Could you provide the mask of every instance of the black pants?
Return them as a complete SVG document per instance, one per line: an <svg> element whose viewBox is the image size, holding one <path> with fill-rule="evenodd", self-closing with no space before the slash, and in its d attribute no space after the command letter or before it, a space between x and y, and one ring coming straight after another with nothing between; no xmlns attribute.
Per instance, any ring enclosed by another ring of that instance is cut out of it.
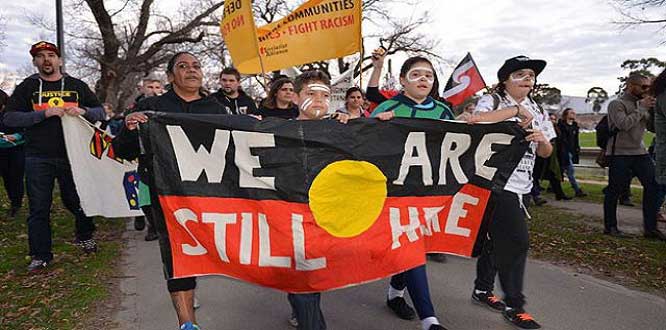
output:
<svg viewBox="0 0 666 330"><path fill-rule="evenodd" d="M321 293L298 294L288 293L288 300L292 308L292 310L298 322L298 330L325 330L327 327L320 305L321 297Z"/></svg>
<svg viewBox="0 0 666 330"><path fill-rule="evenodd" d="M609 231L612 228L617 227L617 208L618 198L630 183L631 177L628 173L635 173L643 187L643 196L642 201L643 213L644 231L649 232L657 229L656 216L658 210L657 201L657 184L655 178L655 166L653 161L648 154L644 155L628 156L611 156L610 159L608 186L605 191L604 206L604 223L605 231Z"/></svg>
<svg viewBox="0 0 666 330"><path fill-rule="evenodd" d="M76 238L80 241L91 239L95 228L92 218L86 216L80 206L80 201L74 183L70 165L68 159L50 158L26 157L26 178L29 203L28 232L30 255L45 262L54 259L51 250L52 242L50 222L50 213L52 202L52 196L56 178L59 184L61 198L64 205L75 217Z"/></svg>
<svg viewBox="0 0 666 330"><path fill-rule="evenodd" d="M540 193L540 180L545 179L549 181L550 187L553 191L557 199L565 197L561 183L558 179L556 174L549 168L550 158L543 158L537 156L533 173L533 181L534 185L531 194L536 197L539 197Z"/></svg>
<svg viewBox="0 0 666 330"><path fill-rule="evenodd" d="M16 147L0 149L0 175L2 176L5 188L12 208L21 208L25 189L24 188L25 156L23 146L18 146Z"/></svg>
<svg viewBox="0 0 666 330"><path fill-rule="evenodd" d="M502 290L505 294L504 301L511 308L522 308L526 302L523 293L524 275L529 244L529 235L524 211L521 207L518 194L504 191L499 193L492 193L491 202L493 206L491 222L489 226L488 236L484 244L482 252L477 261L477 277L475 281L475 289L483 291L493 291L495 276L499 274L499 279Z"/></svg>
<svg viewBox="0 0 666 330"><path fill-rule="evenodd" d="M435 315L434 307L430 297L429 288L426 269L426 265L422 265L391 277L390 286L397 290L402 290L407 288L410 296L420 320L430 317L434 317Z"/></svg>

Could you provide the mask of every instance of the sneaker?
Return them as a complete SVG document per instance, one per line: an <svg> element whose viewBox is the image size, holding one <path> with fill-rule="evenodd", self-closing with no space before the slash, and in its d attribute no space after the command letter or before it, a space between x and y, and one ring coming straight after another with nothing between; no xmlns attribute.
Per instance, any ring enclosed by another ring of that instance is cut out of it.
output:
<svg viewBox="0 0 666 330"><path fill-rule="evenodd" d="M623 199L619 201L619 204L624 206L633 207L636 205L629 199Z"/></svg>
<svg viewBox="0 0 666 330"><path fill-rule="evenodd" d="M608 230L604 230L604 234L607 235L618 238L625 238L629 237L629 236L615 227L613 227Z"/></svg>
<svg viewBox="0 0 666 330"><path fill-rule="evenodd" d="M657 229L650 231L644 233L644 237L647 239L653 239L662 241L666 241L666 235L659 230Z"/></svg>
<svg viewBox="0 0 666 330"><path fill-rule="evenodd" d="M91 239L80 241L77 242L77 245L82 249L84 253L88 254L97 252L97 245L96 241L92 238Z"/></svg>
<svg viewBox="0 0 666 330"><path fill-rule="evenodd" d="M568 196L564 195L560 195L562 196L556 196L556 200L561 201L559 200L569 201L567 200L572 200L572 198Z"/></svg>
<svg viewBox="0 0 666 330"><path fill-rule="evenodd" d="M158 235L155 230L151 230L149 226L149 228L144 238L145 241L153 241L158 239L159 238Z"/></svg>
<svg viewBox="0 0 666 330"><path fill-rule="evenodd" d="M575 197L587 197L588 195L588 194L584 192L581 190L580 190L575 193Z"/></svg>
<svg viewBox="0 0 666 330"><path fill-rule="evenodd" d="M294 312L293 314L293 311L288 321L289 325L295 328L298 328L298 320Z"/></svg>
<svg viewBox="0 0 666 330"><path fill-rule="evenodd" d="M38 259L33 258L27 268L28 272L33 273L38 272L44 269L48 266L48 262Z"/></svg>
<svg viewBox="0 0 666 330"><path fill-rule="evenodd" d="M193 309L195 309L195 310L201 307L201 305L199 301L195 296L193 299Z"/></svg>
<svg viewBox="0 0 666 330"><path fill-rule="evenodd" d="M447 259L447 258L446 254L442 253L429 253L431 254L427 254L427 258L432 261L434 262L441 263L446 263Z"/></svg>
<svg viewBox="0 0 666 330"><path fill-rule="evenodd" d="M388 300L387 301L387 306L400 318L406 320L411 320L415 318L415 312L413 308L407 304L403 297L398 297Z"/></svg>
<svg viewBox="0 0 666 330"><path fill-rule="evenodd" d="M141 216L134 218L134 226L135 230L140 231L141 231L145 228L146 224L145 217Z"/></svg>
<svg viewBox="0 0 666 330"><path fill-rule="evenodd" d="M541 327L532 317L532 316L527 313L522 309L514 308L510 308L503 311L503 315L506 320L511 323L515 326L520 329L540 329Z"/></svg>
<svg viewBox="0 0 666 330"><path fill-rule="evenodd" d="M435 324L431 325L428 329L429 330L446 330L448 329L439 324Z"/></svg>
<svg viewBox="0 0 666 330"><path fill-rule="evenodd" d="M501 312L505 310L505 304L490 291L483 291L477 294L475 289L472 294L472 302L488 307L492 310L497 312Z"/></svg>
<svg viewBox="0 0 666 330"><path fill-rule="evenodd" d="M180 326L180 330L201 330L201 329L198 325L194 324L193 323L188 321L189 322L186 322Z"/></svg>
<svg viewBox="0 0 666 330"><path fill-rule="evenodd" d="M536 197L533 199L535 206L541 206L547 203L547 201L546 200L539 197Z"/></svg>

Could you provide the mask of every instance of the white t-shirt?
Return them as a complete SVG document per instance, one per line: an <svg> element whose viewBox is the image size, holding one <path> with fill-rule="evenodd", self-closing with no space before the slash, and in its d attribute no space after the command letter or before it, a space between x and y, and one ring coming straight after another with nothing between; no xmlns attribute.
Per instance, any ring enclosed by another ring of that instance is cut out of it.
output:
<svg viewBox="0 0 666 330"><path fill-rule="evenodd" d="M533 184L533 173L536 157L536 151L538 143L532 142L518 165L508 180L504 190L519 194L527 194L531 191ZM548 141L556 137L556 133L552 122L549 120L547 111L542 113L538 105L530 100L529 98L525 98L520 104L531 112L534 118L532 126L542 131ZM493 110L494 102L492 95L487 94L480 99L475 109L475 113L484 112L488 112L514 106L516 105L516 101L509 96L505 97L500 97L500 101L497 108ZM519 121L518 116L507 120L514 121Z"/></svg>

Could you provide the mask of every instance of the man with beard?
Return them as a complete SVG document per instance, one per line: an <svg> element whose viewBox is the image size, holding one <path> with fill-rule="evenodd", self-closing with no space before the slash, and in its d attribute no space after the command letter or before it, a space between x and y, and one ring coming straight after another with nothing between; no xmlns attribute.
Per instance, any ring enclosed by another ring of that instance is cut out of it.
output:
<svg viewBox="0 0 666 330"><path fill-rule="evenodd" d="M617 205L618 197L629 185L631 178L627 173L635 173L643 187L643 214L644 238L666 241L666 236L657 229L656 216L658 210L657 201L657 185L655 177L655 166L646 149L643 140L647 122L650 117L648 109L655 106L655 98L649 95L650 82L648 78L640 74L632 74L627 78L625 91L619 97L611 102L608 107L608 117L610 128L618 132L607 141L606 153L610 161L608 179L608 186L605 191L604 204L604 234L621 238L624 234L617 228Z"/></svg>
<svg viewBox="0 0 666 330"><path fill-rule="evenodd" d="M57 178L63 204L76 217L76 238L78 246L86 253L95 252L98 248L93 236L95 228L92 218L86 216L81 208L66 151L61 117L65 115L76 116L83 116L91 122L102 121L105 116L102 106L96 97L86 84L80 80L61 73L60 68L62 64L59 49L52 43L41 41L31 46L32 61L39 73L26 78L15 90L8 102L2 122L9 127L25 128L25 170L29 205L28 232L31 261L27 271L34 272L46 268L53 258L51 247L51 229L49 220L54 184Z"/></svg>
<svg viewBox="0 0 666 330"><path fill-rule="evenodd" d="M225 107L228 113L235 114L254 114L258 112L254 101L240 89L240 74L238 70L232 67L229 67L222 70L219 78L221 89L217 92L210 95L213 96Z"/></svg>

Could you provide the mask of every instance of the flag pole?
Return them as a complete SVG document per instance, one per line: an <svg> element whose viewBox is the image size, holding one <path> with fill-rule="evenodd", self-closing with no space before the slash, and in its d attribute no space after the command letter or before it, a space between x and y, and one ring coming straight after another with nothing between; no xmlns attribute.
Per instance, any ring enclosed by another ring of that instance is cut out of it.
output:
<svg viewBox="0 0 666 330"><path fill-rule="evenodd" d="M363 20L362 11L362 6L360 2L360 0L357 5L359 6L359 29L358 33L359 33L360 50L359 71L359 87L362 91L363 89L363 85L362 87L363 79L363 69L364 49L364 45L362 33L362 18ZM352 78L353 76L353 71L352 73Z"/></svg>

